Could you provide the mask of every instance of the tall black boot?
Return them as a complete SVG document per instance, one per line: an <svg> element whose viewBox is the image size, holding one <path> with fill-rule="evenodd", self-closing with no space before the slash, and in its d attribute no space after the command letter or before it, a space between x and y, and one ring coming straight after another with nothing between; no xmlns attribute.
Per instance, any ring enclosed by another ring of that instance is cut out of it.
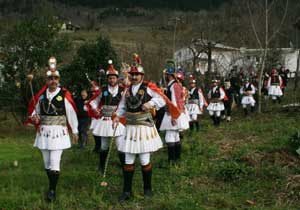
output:
<svg viewBox="0 0 300 210"><path fill-rule="evenodd" d="M148 165L144 166L142 166L142 171L144 187L144 196L147 197L151 197L153 196L151 183L152 175L152 165L150 162Z"/></svg>
<svg viewBox="0 0 300 210"><path fill-rule="evenodd" d="M99 165L98 170L103 174L104 172L106 160L108 153L109 150L100 150L99 161Z"/></svg>
<svg viewBox="0 0 300 210"><path fill-rule="evenodd" d="M125 163L125 153L121 152L118 153L118 154L121 166L123 167Z"/></svg>
<svg viewBox="0 0 300 210"><path fill-rule="evenodd" d="M48 179L49 187L50 190L50 181L51 183L50 179L51 181L51 176L50 169L45 169Z"/></svg>
<svg viewBox="0 0 300 210"><path fill-rule="evenodd" d="M175 144L173 143L168 143L167 147L168 149L168 161L170 162L175 161Z"/></svg>
<svg viewBox="0 0 300 210"><path fill-rule="evenodd" d="M119 202L125 202L125 201L130 199L133 196L132 191L132 181L135 168L136 167L132 164L125 164L123 168L123 192L119 198Z"/></svg>
<svg viewBox="0 0 300 210"><path fill-rule="evenodd" d="M221 121L221 117L219 116L217 117L215 117L215 122L216 120L215 126L219 126Z"/></svg>
<svg viewBox="0 0 300 210"><path fill-rule="evenodd" d="M251 113L255 112L255 106L251 106L250 109Z"/></svg>
<svg viewBox="0 0 300 210"><path fill-rule="evenodd" d="M175 159L176 161L180 160L181 152L181 142L176 142L175 145Z"/></svg>
<svg viewBox="0 0 300 210"><path fill-rule="evenodd" d="M197 133L198 132L200 131L200 126L198 121L196 122L195 123Z"/></svg>
<svg viewBox="0 0 300 210"><path fill-rule="evenodd" d="M247 116L248 114L248 112L247 108L243 108L244 112L244 115Z"/></svg>
<svg viewBox="0 0 300 210"><path fill-rule="evenodd" d="M280 105L281 101L281 97L277 97L278 102Z"/></svg>
<svg viewBox="0 0 300 210"><path fill-rule="evenodd" d="M101 145L101 137L99 136L94 136L95 144L93 151L96 153L100 153Z"/></svg>
<svg viewBox="0 0 300 210"><path fill-rule="evenodd" d="M47 194L47 200L50 202L54 201L56 197L56 187L58 182L59 176L59 171L52 171L52 169L49 173L50 177L50 183L49 190Z"/></svg>
<svg viewBox="0 0 300 210"><path fill-rule="evenodd" d="M189 124L191 132L192 131L194 130L194 122L190 122Z"/></svg>
<svg viewBox="0 0 300 210"><path fill-rule="evenodd" d="M215 115L211 115L213 116L210 116L213 121L213 125L216 125L216 119Z"/></svg>

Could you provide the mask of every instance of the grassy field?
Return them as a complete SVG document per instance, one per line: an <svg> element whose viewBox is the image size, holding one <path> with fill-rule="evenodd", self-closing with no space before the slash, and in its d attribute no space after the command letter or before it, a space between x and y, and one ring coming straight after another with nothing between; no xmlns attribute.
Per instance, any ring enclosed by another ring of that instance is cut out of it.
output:
<svg viewBox="0 0 300 210"><path fill-rule="evenodd" d="M272 210L299 209L300 199L300 162L291 145L290 136L300 129L300 111L292 110L285 112L279 106L270 106L268 112L260 115L255 114L247 118L243 117L239 111L233 112L233 121L229 123L224 122L216 129L206 115L202 121L202 127L200 132L186 132L183 141L183 151L181 164L174 166L169 166L167 162L167 152L165 148L152 155L152 163L154 164L153 181L154 196L151 200L143 199L142 178L139 162L137 160L133 187L135 198L127 203L120 205L117 200L122 188L122 174L115 149L113 151L107 179L108 187L103 189L100 185L102 179L97 172L98 156L90 151L93 147L92 140L88 148L82 151L76 146L64 152L61 165L62 170L57 191L58 195L56 202L50 204L45 201L44 196L47 189L47 178L43 168L43 163L41 155L38 149L32 147L35 131L31 128L14 127L9 115L1 120L0 127L0 209L139 209L167 209L171 210L216 209L231 209ZM14 166L14 160L18 160L18 166Z"/></svg>

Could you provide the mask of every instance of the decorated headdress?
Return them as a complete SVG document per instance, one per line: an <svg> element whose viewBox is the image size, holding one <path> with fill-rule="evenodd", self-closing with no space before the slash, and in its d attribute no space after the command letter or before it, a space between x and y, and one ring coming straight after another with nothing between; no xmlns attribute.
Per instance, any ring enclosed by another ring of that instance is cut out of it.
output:
<svg viewBox="0 0 300 210"><path fill-rule="evenodd" d="M60 77L60 75L57 69L56 70L57 62L55 57L50 57L48 61L49 70L48 70L46 74L48 78L49 77Z"/></svg>
<svg viewBox="0 0 300 210"><path fill-rule="evenodd" d="M171 74L175 76L177 75L175 75L176 73L176 67L175 69L176 64L174 60L172 59L168 59L166 62L166 68L164 72L166 73L164 74Z"/></svg>
<svg viewBox="0 0 300 210"><path fill-rule="evenodd" d="M117 70L115 68L114 70L113 61L111 60L108 61L109 65L109 68L106 72L106 74L107 76L112 75L116 75L118 78L118 74L119 75Z"/></svg>
<svg viewBox="0 0 300 210"><path fill-rule="evenodd" d="M134 53L133 56L133 60L134 60L132 64L130 69L129 74L136 73L143 74L143 76L145 72L144 71L144 70L142 66L142 63L141 58L137 55L139 54Z"/></svg>
<svg viewBox="0 0 300 210"><path fill-rule="evenodd" d="M183 81L185 78L184 73L183 72L180 72L176 73L177 80L178 79L179 79Z"/></svg>
<svg viewBox="0 0 300 210"><path fill-rule="evenodd" d="M190 75L189 76L189 83L196 83L196 79L194 75L192 74Z"/></svg>

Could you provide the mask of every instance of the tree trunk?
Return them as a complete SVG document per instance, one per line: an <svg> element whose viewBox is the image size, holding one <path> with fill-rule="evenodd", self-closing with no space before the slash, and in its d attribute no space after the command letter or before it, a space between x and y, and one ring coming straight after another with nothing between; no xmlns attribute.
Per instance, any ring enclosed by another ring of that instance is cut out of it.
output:
<svg viewBox="0 0 300 210"><path fill-rule="evenodd" d="M261 113L262 107L261 109L262 105L262 92L261 92L263 84L263 75L265 67L265 65L267 54L267 49L264 49L263 56L263 58L261 68L259 74L258 91L258 108L257 112L260 113Z"/></svg>

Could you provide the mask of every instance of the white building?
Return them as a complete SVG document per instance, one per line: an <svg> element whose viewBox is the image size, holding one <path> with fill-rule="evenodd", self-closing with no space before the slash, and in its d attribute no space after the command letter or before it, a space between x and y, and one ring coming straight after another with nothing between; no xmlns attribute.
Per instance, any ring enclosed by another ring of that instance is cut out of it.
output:
<svg viewBox="0 0 300 210"><path fill-rule="evenodd" d="M219 44L215 44L212 48L212 72L217 72L223 76L225 76L231 69L235 68L240 69L240 68L247 69L251 68L256 69L258 63L259 63L261 49L236 48ZM281 48L281 63L285 68L290 70L292 78L294 76L297 66L297 60L300 51L292 48ZM193 58L193 53L191 49L187 47L182 48L175 52L174 56L176 60L178 65L185 66L188 70L192 70ZM196 64L196 68L203 74L207 69L207 58L208 58L207 54L203 52L199 54L198 59L199 62ZM206 40L204 44L208 44Z"/></svg>

